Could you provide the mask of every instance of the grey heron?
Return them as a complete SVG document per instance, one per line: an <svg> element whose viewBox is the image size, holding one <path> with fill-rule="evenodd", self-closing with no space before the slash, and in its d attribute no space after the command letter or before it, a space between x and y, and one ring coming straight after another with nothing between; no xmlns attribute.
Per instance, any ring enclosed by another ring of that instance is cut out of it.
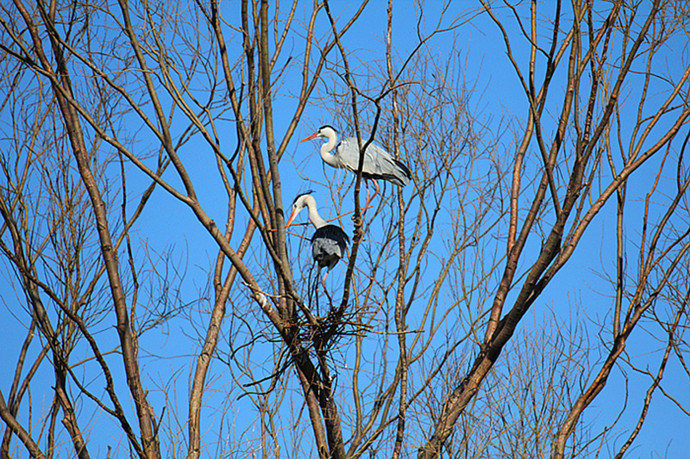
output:
<svg viewBox="0 0 690 459"><path fill-rule="evenodd" d="M315 200L310 191L299 195L295 198L292 208L292 212L285 226L290 227L295 218L304 207L307 207L309 218L316 230L311 239L311 246L313 259L317 262L319 271L324 267L328 269L322 280L322 285L326 290L325 281L331 269L335 266L345 253L349 238L342 228L336 225L330 224L321 218L318 212Z"/></svg>
<svg viewBox="0 0 690 459"><path fill-rule="evenodd" d="M411 177L410 169L402 162L393 158L387 151L372 143L366 147L362 171L362 177L366 179L372 179L376 188L374 195L369 198L367 188L367 199L365 209L381 189L376 180L382 179L399 186L404 186L410 183ZM332 167L345 169L356 173L358 169L360 153L360 149L356 138L350 137L342 139L340 143L337 143L337 132L332 126L324 125L315 133L305 138L300 142L321 138L328 140L320 146L320 155L323 161Z"/></svg>

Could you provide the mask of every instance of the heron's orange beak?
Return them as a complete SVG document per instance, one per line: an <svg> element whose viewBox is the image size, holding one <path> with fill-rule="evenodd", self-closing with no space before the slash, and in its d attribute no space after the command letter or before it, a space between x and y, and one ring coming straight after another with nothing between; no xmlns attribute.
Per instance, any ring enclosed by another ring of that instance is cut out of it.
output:
<svg viewBox="0 0 690 459"><path fill-rule="evenodd" d="M297 213L293 211L290 216L286 224L286 228L290 227L293 221L297 215Z"/></svg>
<svg viewBox="0 0 690 459"><path fill-rule="evenodd" d="M312 140L318 137L318 132L307 137L300 141L300 143L303 142L307 141Z"/></svg>

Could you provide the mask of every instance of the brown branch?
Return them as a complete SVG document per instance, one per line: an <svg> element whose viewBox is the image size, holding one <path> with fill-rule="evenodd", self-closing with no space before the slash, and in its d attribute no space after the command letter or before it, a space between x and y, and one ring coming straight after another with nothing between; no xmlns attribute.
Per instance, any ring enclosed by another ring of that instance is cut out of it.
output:
<svg viewBox="0 0 690 459"><path fill-rule="evenodd" d="M7 425L19 438L24 444L27 449L32 456L38 459L43 459L46 457L34 441L29 433L24 429L11 412L6 403L2 393L0 390L0 416Z"/></svg>

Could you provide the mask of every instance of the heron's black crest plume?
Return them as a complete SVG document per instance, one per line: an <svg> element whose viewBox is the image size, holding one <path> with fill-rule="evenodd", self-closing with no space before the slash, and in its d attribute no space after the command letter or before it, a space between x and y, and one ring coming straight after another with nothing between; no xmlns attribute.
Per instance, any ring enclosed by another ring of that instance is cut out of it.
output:
<svg viewBox="0 0 690 459"><path fill-rule="evenodd" d="M330 125L324 125L319 128L319 131L325 128L330 128L337 133L339 133L339 131Z"/></svg>
<svg viewBox="0 0 690 459"><path fill-rule="evenodd" d="M297 195L294 199L292 204L294 205L297 201L297 200L303 196L312 194L315 192L312 190L308 190L306 191L301 193Z"/></svg>

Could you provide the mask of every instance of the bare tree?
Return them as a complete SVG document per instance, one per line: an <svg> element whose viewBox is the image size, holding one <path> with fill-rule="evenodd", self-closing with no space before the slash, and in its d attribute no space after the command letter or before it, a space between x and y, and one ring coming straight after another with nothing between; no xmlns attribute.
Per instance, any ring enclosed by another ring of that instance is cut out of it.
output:
<svg viewBox="0 0 690 459"><path fill-rule="evenodd" d="M13 374L1 383L0 415L6 424L0 453L4 458L27 453L35 457L125 455L144 457L297 456L329 458L372 456L410 457L583 456L604 450L622 457L635 444L656 394L662 393L687 414L683 399L661 384L670 364L687 378L685 330L688 324L688 167L686 162L689 63L664 64L687 39L688 11L683 2L662 2L482 3L472 8L419 3L405 11L391 1L386 8L366 2L345 8L334 3L196 2L192 5L137 3L24 3L2 6L0 248L9 289L0 292L20 336L11 343ZM413 183L403 188L386 184L374 207L363 213L361 197L367 186L360 163L357 174L322 168L311 144L295 147L295 134L329 123L357 139L363 152L374 140L413 169ZM334 269L323 292L307 249L312 230L285 231L285 213L294 194L309 187L319 189L321 207L353 236L347 257ZM583 417L616 374L630 370L645 377L644 384L626 388L638 404L625 405L608 426L595 425ZM467 31L478 29L503 41L500 57L514 73L485 81L469 62L475 51L460 43ZM596 276L607 280L598 300L607 318L596 324L583 301L554 290L562 277ZM481 111L494 85L510 77L521 90L507 113ZM653 368L626 351L639 328L658 340ZM185 247L164 242L166 238L187 239ZM378 38L363 46L362 30ZM595 243L600 256L581 256ZM639 406L631 424L626 415Z"/></svg>

